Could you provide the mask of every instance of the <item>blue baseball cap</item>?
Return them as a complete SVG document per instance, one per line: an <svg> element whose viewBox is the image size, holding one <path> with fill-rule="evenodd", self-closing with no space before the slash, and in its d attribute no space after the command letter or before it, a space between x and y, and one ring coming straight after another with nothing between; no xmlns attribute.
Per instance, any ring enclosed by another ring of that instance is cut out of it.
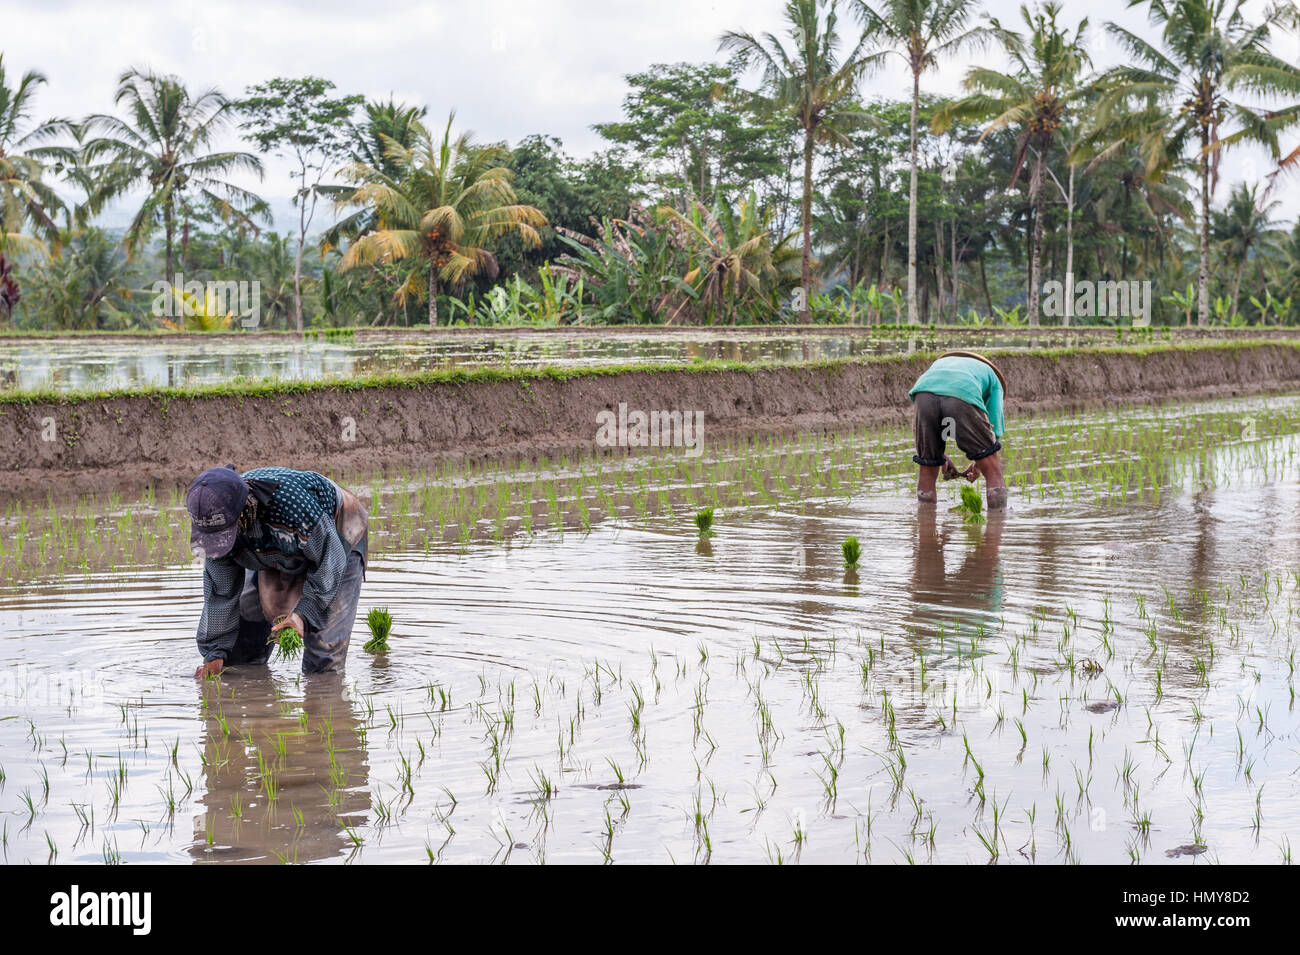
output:
<svg viewBox="0 0 1300 955"><path fill-rule="evenodd" d="M251 490L232 466L209 468L196 477L186 494L186 506L192 520L191 551L208 559L224 557L232 551L238 532L238 520Z"/></svg>

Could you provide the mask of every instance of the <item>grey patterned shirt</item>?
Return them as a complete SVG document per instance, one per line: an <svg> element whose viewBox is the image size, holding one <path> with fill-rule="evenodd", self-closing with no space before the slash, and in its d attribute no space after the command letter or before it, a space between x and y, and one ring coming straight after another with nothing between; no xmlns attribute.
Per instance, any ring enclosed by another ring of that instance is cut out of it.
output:
<svg viewBox="0 0 1300 955"><path fill-rule="evenodd" d="M278 483L270 502L259 507L257 523L248 531L240 533L229 556L204 561L204 606L197 630L197 644L205 662L227 657L238 635L241 593L245 582L245 570L273 569L289 575L306 575L302 596L295 609L308 627L322 629L346 568L349 548L336 527L335 518L339 499L333 482L318 473L268 466L243 473L242 478Z"/></svg>

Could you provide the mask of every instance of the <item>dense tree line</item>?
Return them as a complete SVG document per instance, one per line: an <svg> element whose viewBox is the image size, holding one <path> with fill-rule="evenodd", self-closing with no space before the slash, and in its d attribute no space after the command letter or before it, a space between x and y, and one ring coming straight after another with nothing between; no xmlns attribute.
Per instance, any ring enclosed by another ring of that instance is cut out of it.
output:
<svg viewBox="0 0 1300 955"><path fill-rule="evenodd" d="M554 136L532 135L515 144L484 142L423 105L367 101L317 77L277 77L232 96L140 68L122 74L110 109L75 120L37 117L42 74L9 75L0 55L0 326L61 329L231 328L234 316L195 298L179 315L156 315L156 285L176 280L258 282L263 327L478 322L1114 322L1122 318L1074 310L1073 289L1087 281L1151 281L1163 321L1231 324L1300 322L1300 225L1278 221L1278 194L1300 155L1281 146L1300 118L1300 68L1271 52L1277 35L1300 28L1294 4L1280 4L1252 21L1233 0L1145 0L1149 37L1107 22L1098 28L1124 52L1122 66L1097 70L1092 57L1098 27L1068 20L1055 2L1024 8L1014 24L983 15L977 0L790 0L783 34L756 36L738 28L719 37L719 62L659 64L630 76L621 116L593 126L609 146L579 161ZM292 170L295 229L275 234L267 201L236 183L261 176L266 156L277 156ZM964 78L958 98L928 96L926 78L961 50L988 51ZM1219 186L1225 155L1249 142L1269 156L1267 168L1227 189ZM896 78L908 94L897 100L863 98L863 83L880 75ZM106 231L100 219L111 203L132 210L126 228ZM1050 307L1049 282L1065 288L1064 309Z"/></svg>

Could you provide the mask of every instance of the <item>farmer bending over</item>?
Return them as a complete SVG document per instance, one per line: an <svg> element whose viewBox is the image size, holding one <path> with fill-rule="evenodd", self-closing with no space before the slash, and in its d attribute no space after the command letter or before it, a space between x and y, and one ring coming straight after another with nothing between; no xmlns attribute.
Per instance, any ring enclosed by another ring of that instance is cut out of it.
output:
<svg viewBox="0 0 1300 955"><path fill-rule="evenodd" d="M186 505L192 520L191 550L204 558L204 605L197 632L197 644L204 661L195 671L195 679L220 673L226 665L265 663L272 651L274 635L287 626L297 629L303 638L303 673L342 669L355 619L364 571L368 526L365 511L355 496L320 474L279 467L257 468L241 475L231 466L207 469L196 478L186 494Z"/></svg>
<svg viewBox="0 0 1300 955"><path fill-rule="evenodd" d="M919 464L918 499L923 502L937 501L936 480L941 471L945 479L964 477L973 483L979 474L985 478L988 509L992 510L1005 508L1007 492L998 453L1005 428L1003 408L1005 379L991 361L973 352L949 352L935 361L918 379L909 394L914 403L915 463ZM960 472L946 455L946 440L955 437L956 445L972 463Z"/></svg>

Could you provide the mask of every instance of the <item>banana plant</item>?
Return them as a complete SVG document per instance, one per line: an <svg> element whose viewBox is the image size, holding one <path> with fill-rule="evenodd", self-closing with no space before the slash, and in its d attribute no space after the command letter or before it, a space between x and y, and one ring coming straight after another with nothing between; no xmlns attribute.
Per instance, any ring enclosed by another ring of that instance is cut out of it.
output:
<svg viewBox="0 0 1300 955"><path fill-rule="evenodd" d="M1291 299L1290 295L1285 300L1276 298L1269 289L1265 289L1265 298L1263 302L1254 296L1250 296L1250 302L1258 311L1261 326L1269 324L1270 315L1274 317L1278 325L1283 324L1291 309Z"/></svg>
<svg viewBox="0 0 1300 955"><path fill-rule="evenodd" d="M180 313L175 321L171 319L164 319L163 325L170 330L196 332L212 332L229 330L233 326L234 312L228 310L224 316L220 314L216 292L209 287L202 298L177 286L172 287L172 300Z"/></svg>
<svg viewBox="0 0 1300 955"><path fill-rule="evenodd" d="M888 294L888 302L892 306L894 314L894 324L900 323L901 314L904 301L904 293L896 287L890 290Z"/></svg>
<svg viewBox="0 0 1300 955"><path fill-rule="evenodd" d="M1020 314L1020 305L1016 305L1009 309L1004 309L997 306L993 306L993 310L999 320L1005 325L1011 327L1019 327L1023 324Z"/></svg>
<svg viewBox="0 0 1300 955"><path fill-rule="evenodd" d="M1176 305L1184 311L1187 325L1191 326L1191 311L1197 304L1195 284L1189 283L1183 292L1175 290L1168 295L1162 297L1161 301L1167 304Z"/></svg>
<svg viewBox="0 0 1300 955"><path fill-rule="evenodd" d="M876 325L880 322L883 310L890 297L873 282L865 292L868 314L868 324Z"/></svg>
<svg viewBox="0 0 1300 955"><path fill-rule="evenodd" d="M1230 299L1225 296L1220 296L1215 298L1212 304L1214 315L1214 323L1218 324L1231 326L1234 324L1232 320L1235 316Z"/></svg>

